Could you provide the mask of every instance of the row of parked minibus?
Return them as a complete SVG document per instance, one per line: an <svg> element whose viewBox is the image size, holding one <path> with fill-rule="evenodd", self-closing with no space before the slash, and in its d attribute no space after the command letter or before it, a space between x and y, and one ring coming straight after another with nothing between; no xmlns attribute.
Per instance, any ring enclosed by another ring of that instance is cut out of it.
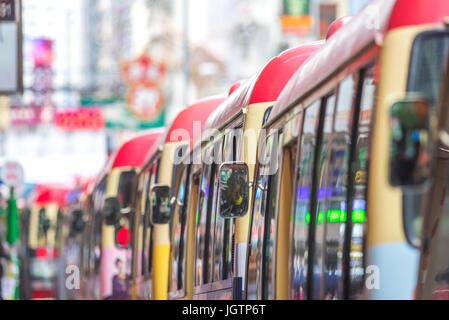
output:
<svg viewBox="0 0 449 320"><path fill-rule="evenodd" d="M37 204L30 217L30 252L39 255L36 249L54 244L61 256L80 268L80 286L59 295L87 299L449 299L449 255L446 248L449 238L449 210L447 198L449 147L447 104L449 97L447 74L449 45L449 2L445 0L373 0L356 17L339 20L332 25L326 40L302 45L284 52L272 59L250 79L236 83L227 95L205 98L184 109L167 128L148 131L126 143L109 157L101 173L78 192L78 200L63 209L59 217L49 203Z"/></svg>

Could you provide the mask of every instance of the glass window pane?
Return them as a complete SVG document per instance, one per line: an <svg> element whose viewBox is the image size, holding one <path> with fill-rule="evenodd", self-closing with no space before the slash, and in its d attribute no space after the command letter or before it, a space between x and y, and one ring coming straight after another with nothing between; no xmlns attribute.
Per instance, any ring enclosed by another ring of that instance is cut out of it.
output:
<svg viewBox="0 0 449 320"><path fill-rule="evenodd" d="M366 70L364 76L358 129L357 134L355 167L354 188L353 194L354 194L352 217L352 223L353 227L351 240L350 265L350 275L351 279L350 296L351 299L361 298L363 288L364 270L364 243L367 225L366 205L368 180L368 160L371 123L373 111L376 99L376 93L377 85L374 79L374 67Z"/></svg>
<svg viewBox="0 0 449 320"><path fill-rule="evenodd" d="M335 123L329 143L327 147L329 154L329 167L326 176L326 184L321 191L323 199L324 205L322 212L323 219L326 227L325 240L323 284L323 291L321 297L324 299L341 299L343 296L343 253L345 230L347 199L347 187L348 163L351 139L352 122L354 90L355 86L354 77L351 75L343 80L339 86L337 102L335 114Z"/></svg>
<svg viewBox="0 0 449 320"><path fill-rule="evenodd" d="M248 275L248 291L247 295L248 299L267 299L274 294L271 284L271 279L273 270L271 258L273 257L274 230L275 226L273 222L276 197L277 167L277 163L279 154L279 134L276 132L267 138L266 143L262 143L261 149L261 153L267 161L266 165L259 163L255 199L251 224L251 234L250 236L251 250Z"/></svg>
<svg viewBox="0 0 449 320"><path fill-rule="evenodd" d="M275 212L277 196L277 188L279 160L281 153L282 139L282 135L276 132L269 137L268 141L270 153L270 167L269 172L262 171L266 178L268 185L268 189L262 194L262 199L265 203L264 206L265 210L264 215L263 239L262 252L262 294L261 299L274 299L274 289L272 280L274 277L274 246L276 230Z"/></svg>
<svg viewBox="0 0 449 320"><path fill-rule="evenodd" d="M325 241L326 225L326 215L328 207L327 199L330 187L328 178L330 169L329 162L331 155L330 151L333 140L333 119L335 107L335 96L333 95L326 99L326 111L324 121L322 142L321 140L319 155L319 161L317 171L317 175L319 179L318 185L316 215L315 242L314 265L314 298L319 299L324 297L327 290L327 275L326 271L322 276L322 270L325 270L327 266L327 251L328 247Z"/></svg>
<svg viewBox="0 0 449 320"><path fill-rule="evenodd" d="M291 256L290 260L291 266L291 271L290 278L291 287L290 298L302 300L306 298L307 277L308 237L308 225L310 222L310 196L312 185L312 179L314 156L316 144L316 137L319 123L320 101L317 101L306 109L304 118L303 133L301 139L299 162L299 168L296 179L296 194L295 205L292 220L292 237Z"/></svg>
<svg viewBox="0 0 449 320"><path fill-rule="evenodd" d="M211 235L211 227L213 198L214 198L215 165L210 165L204 168L201 182L198 207L196 221L197 229L196 252L195 285L200 285L205 284L210 282L210 271L212 255L212 249L213 247ZM209 148L206 152L208 152L211 160L213 157L213 148Z"/></svg>

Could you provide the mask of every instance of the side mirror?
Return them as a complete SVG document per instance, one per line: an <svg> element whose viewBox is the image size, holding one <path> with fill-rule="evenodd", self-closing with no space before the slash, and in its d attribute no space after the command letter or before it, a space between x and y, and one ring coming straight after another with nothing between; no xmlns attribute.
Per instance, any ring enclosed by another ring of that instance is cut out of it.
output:
<svg viewBox="0 0 449 320"><path fill-rule="evenodd" d="M219 206L219 214L224 218L235 218L242 217L247 214L248 208L249 186L249 170L246 163L238 162L233 162L231 163L225 163L220 166L219 173L219 197L220 201Z"/></svg>
<svg viewBox="0 0 449 320"><path fill-rule="evenodd" d="M72 213L72 221L71 230L73 235L81 234L84 231L85 223L83 219L83 211L81 210L74 210Z"/></svg>
<svg viewBox="0 0 449 320"><path fill-rule="evenodd" d="M105 224L109 226L114 226L118 224L120 220L120 206L119 199L116 197L110 197L105 200L103 211L104 213Z"/></svg>
<svg viewBox="0 0 449 320"><path fill-rule="evenodd" d="M151 222L154 224L168 224L171 218L170 193L170 187L163 185L155 185L151 191L152 207Z"/></svg>
<svg viewBox="0 0 449 320"><path fill-rule="evenodd" d="M419 188L424 187L430 177L431 163L431 149L430 108L426 101L420 98L407 98L393 104L390 111L391 134L390 141L390 161L389 165L390 171L389 178L391 186L406 188Z"/></svg>

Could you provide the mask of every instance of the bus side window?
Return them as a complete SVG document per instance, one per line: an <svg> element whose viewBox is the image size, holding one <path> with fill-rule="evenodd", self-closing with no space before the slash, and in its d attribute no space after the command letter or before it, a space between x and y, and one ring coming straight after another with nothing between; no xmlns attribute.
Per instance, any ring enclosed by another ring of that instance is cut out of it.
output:
<svg viewBox="0 0 449 320"><path fill-rule="evenodd" d="M300 145L300 156L298 157L296 183L296 189L293 209L293 213L290 233L292 238L290 253L290 299L303 300L308 297L307 286L307 281L309 246L308 240L309 234L309 227L311 220L311 197L313 173L313 167L315 155L320 113L321 99L310 105L305 111L303 129Z"/></svg>
<svg viewBox="0 0 449 320"><path fill-rule="evenodd" d="M367 215L366 211L368 178L368 162L370 143L370 136L373 111L376 99L376 91L377 87L374 75L374 67L370 67L362 71L362 87L361 99L358 114L358 125L356 129L356 136L353 140L355 144L355 167L352 171L356 174L352 177L353 187L351 191L351 199L353 199L352 210L352 231L350 248L351 248L349 265L351 278L350 281L349 295L350 299L361 298L364 280L365 260L365 236L367 228Z"/></svg>
<svg viewBox="0 0 449 320"><path fill-rule="evenodd" d="M132 239L132 248L133 252L132 257L132 278L134 279L139 276L144 274L144 264L143 259L145 258L145 254L143 250L144 239L147 225L145 223L145 207L147 187L147 183L149 175L149 171L147 168L142 174L138 176L137 184L135 190L135 196L133 205L135 206L135 216L133 219L133 226L131 230L131 234L134 235Z"/></svg>
<svg viewBox="0 0 449 320"><path fill-rule="evenodd" d="M146 183L145 202L145 210L143 222L144 223L143 236L142 255L143 253L142 262L142 274L145 278L149 277L152 271L152 249L153 245L152 228L150 220L151 192L152 187L156 182L158 166L153 164L149 169L149 175L148 179Z"/></svg>
<svg viewBox="0 0 449 320"><path fill-rule="evenodd" d="M88 276L90 273L90 256L91 248L90 250L91 240L91 234L92 222L93 214L92 199L91 195L89 195L86 201L85 206L87 214L86 225L83 235L82 244L82 264L83 276Z"/></svg>
<svg viewBox="0 0 449 320"><path fill-rule="evenodd" d="M325 293L330 290L334 293L334 287L328 288L328 277L335 273L336 265L331 261L327 260L329 248L333 249L329 245L325 240L325 234L328 229L327 220L328 206L327 199L331 197L330 192L330 184L327 178L333 172L330 165L332 154L332 149L335 138L333 134L333 123L336 101L335 97L333 94L326 99L325 108L325 112L321 142L319 144L319 149L318 153L319 161L318 167L315 172L318 178L317 182L318 186L315 198L316 204L316 208L314 213L315 219L314 241L313 266L314 273L313 282L313 286L314 290L313 295L314 299L319 299L325 297L322 292L323 288ZM348 145L343 138L343 146ZM329 271L321 274L322 269Z"/></svg>
<svg viewBox="0 0 449 320"><path fill-rule="evenodd" d="M93 269L92 272L96 276L100 274L101 245L102 235L102 213L104 201L104 197L106 190L107 177L105 177L94 192L93 199L94 199L93 208L92 232L91 245L91 260Z"/></svg>
<svg viewBox="0 0 449 320"><path fill-rule="evenodd" d="M259 162L256 189L252 219L250 242L251 250L248 271L248 291L247 295L248 299L269 299L274 297L274 287L272 286L274 249L275 223L275 214L277 189L278 165L282 136L277 131L268 137L266 141L260 143L262 149L258 153L264 156L264 163Z"/></svg>
<svg viewBox="0 0 449 320"><path fill-rule="evenodd" d="M187 226L188 187L189 185L190 167L179 167L180 175L180 181L176 196L176 203L173 218L174 237L173 242L173 256L171 282L170 291L173 292L184 288L184 281L185 277L184 262L186 244Z"/></svg>
<svg viewBox="0 0 449 320"><path fill-rule="evenodd" d="M217 206L214 212L215 218L214 254L214 261L213 280L216 281L226 280L232 277L232 269L233 227L233 219L225 219L219 216ZM242 138L242 128L240 127L235 129L229 130L225 136L223 143L223 161L228 162L241 160L241 152L242 148L241 144Z"/></svg>
<svg viewBox="0 0 449 320"><path fill-rule="evenodd" d="M196 238L195 281L195 285L199 286L210 282L210 264L211 254L210 252L212 247L211 241L214 239L211 239L211 213L212 209L214 188L215 166L213 163L204 167L200 185L198 207L196 221L196 227L197 231ZM205 150L205 157L213 158L213 148L210 147Z"/></svg>
<svg viewBox="0 0 449 320"><path fill-rule="evenodd" d="M334 127L328 146L327 170L320 179L323 183L320 187L323 196L318 195L318 212L323 212L324 236L322 259L324 273L321 277L321 288L320 295L315 295L316 298L327 299L344 299L344 265L350 265L350 298L355 298L357 294L361 293L364 271L364 255L363 248L365 223L368 142L369 128L372 108L374 103L373 76L371 68L365 77L356 81L358 77L350 74L339 86ZM345 233L351 223L352 234L349 254L345 255ZM355 161L351 161L351 152L355 147ZM319 252L315 251L315 264L319 258ZM356 97L361 97L361 104L360 109ZM345 261L345 256L350 256L350 261ZM355 168L350 167L351 162L356 164ZM359 114L358 120L352 117ZM361 88L362 92L357 92L357 88ZM347 210L351 210L350 215Z"/></svg>

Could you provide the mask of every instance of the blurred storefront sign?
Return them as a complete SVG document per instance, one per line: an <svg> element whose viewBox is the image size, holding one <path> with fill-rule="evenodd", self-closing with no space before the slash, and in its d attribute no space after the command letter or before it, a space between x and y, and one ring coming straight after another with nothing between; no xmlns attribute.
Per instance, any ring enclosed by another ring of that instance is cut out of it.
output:
<svg viewBox="0 0 449 320"><path fill-rule="evenodd" d="M18 130L23 129L29 129L34 128L40 125L53 123L54 119L55 107L50 103L46 103L38 104L34 103L29 105L24 106L20 105L13 105L9 107L9 121L8 126L9 128Z"/></svg>
<svg viewBox="0 0 449 320"><path fill-rule="evenodd" d="M1 172L0 176L1 176L2 183L10 187L13 187L18 189L21 188L24 182L24 172L23 168L20 163L13 161L7 161L1 168Z"/></svg>
<svg viewBox="0 0 449 320"><path fill-rule="evenodd" d="M65 110L57 111L55 115L55 126L60 129L67 131L74 131L85 130L94 131L101 130L105 128L105 121L102 109L100 108L79 108L81 109Z"/></svg>
<svg viewBox="0 0 449 320"><path fill-rule="evenodd" d="M16 20L15 7L15 1L13 0L2 0L0 3L0 21L14 21Z"/></svg>
<svg viewBox="0 0 449 320"><path fill-rule="evenodd" d="M320 24L319 28L320 32L320 37L321 39L325 39L330 25L337 19L337 5L332 3L326 4L322 3L321 5L320 3Z"/></svg>
<svg viewBox="0 0 449 320"><path fill-rule="evenodd" d="M34 127L41 123L41 119L42 107L33 105L31 106L10 106L10 127L15 128L25 128Z"/></svg>
<svg viewBox="0 0 449 320"><path fill-rule="evenodd" d="M54 60L53 45L53 41L45 38L38 38L33 40L33 44L32 55L34 67L33 72L33 81L32 90L34 94L34 104L39 105L52 105L53 78L54 76L52 66Z"/></svg>
<svg viewBox="0 0 449 320"><path fill-rule="evenodd" d="M127 100L130 111L139 119L144 121L151 120L157 117L161 113L163 105L163 98L162 93L159 87L154 85L141 83L137 85L132 86L128 94Z"/></svg>
<svg viewBox="0 0 449 320"><path fill-rule="evenodd" d="M165 66L152 60L152 58L145 54L134 60L122 63L122 71L123 77L129 88L127 96L127 102L130 112L136 116L141 121L147 122L156 120L161 115L163 107L163 94L160 85L165 76L166 70Z"/></svg>
<svg viewBox="0 0 449 320"><path fill-rule="evenodd" d="M23 68L22 49L22 33L21 10L21 0L1 0L0 3L0 83L0 94L13 94L23 92L23 77L22 72Z"/></svg>
<svg viewBox="0 0 449 320"><path fill-rule="evenodd" d="M157 117L149 121L143 121L140 119L133 113L129 109L126 101L122 98L113 98L103 99L85 96L81 100L81 105L84 107L92 107L96 108L99 107L102 109L106 128L111 129L141 130L160 127L164 126L165 112L163 108Z"/></svg>
<svg viewBox="0 0 449 320"><path fill-rule="evenodd" d="M142 55L136 59L122 64L122 71L125 82L131 85L146 84L157 85L163 78L165 76L166 70L165 66L154 61L147 55Z"/></svg>
<svg viewBox="0 0 449 320"><path fill-rule="evenodd" d="M310 0L283 0L283 13L281 17L281 21L282 29L284 33L295 34L301 36L306 36L310 34L312 30L313 23L313 19L310 12Z"/></svg>
<svg viewBox="0 0 449 320"><path fill-rule="evenodd" d="M45 38L38 38L33 40L33 48L32 55L35 68L36 67L48 67L52 65L54 59L53 48L53 41Z"/></svg>

